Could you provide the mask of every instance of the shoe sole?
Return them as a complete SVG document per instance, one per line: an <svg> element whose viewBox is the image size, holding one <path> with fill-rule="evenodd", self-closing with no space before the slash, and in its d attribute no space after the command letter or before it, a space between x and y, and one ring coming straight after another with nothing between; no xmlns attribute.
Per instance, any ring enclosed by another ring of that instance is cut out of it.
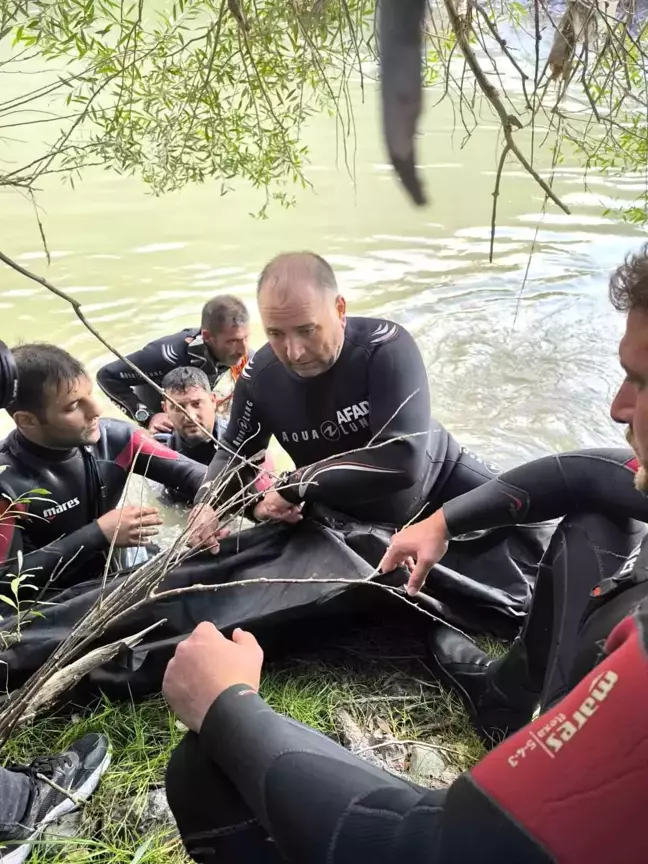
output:
<svg viewBox="0 0 648 864"><path fill-rule="evenodd" d="M79 809L80 805L88 800L97 787L102 776L110 765L112 752L108 750L103 760L88 777L84 783L73 794L79 800L79 804L66 797L58 805L48 812L43 820L38 826L27 842L0 857L0 864L23 864L32 852L34 843L48 825L65 815Z"/></svg>

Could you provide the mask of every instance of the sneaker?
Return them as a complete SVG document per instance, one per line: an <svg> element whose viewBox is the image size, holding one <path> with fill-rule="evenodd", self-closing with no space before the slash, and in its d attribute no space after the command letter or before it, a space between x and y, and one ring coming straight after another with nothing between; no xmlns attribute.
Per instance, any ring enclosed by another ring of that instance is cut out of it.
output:
<svg viewBox="0 0 648 864"><path fill-rule="evenodd" d="M35 759L30 765L22 767L11 767L7 770L24 773L29 776L32 788L26 812L20 823L5 827L0 833L0 864L22 864L31 853L34 841L48 824L77 809L82 802L88 799L97 786L101 777L110 763L110 751L107 737L92 733L79 738L62 754ZM60 788L69 791L74 800L56 789L37 775L48 778Z"/></svg>

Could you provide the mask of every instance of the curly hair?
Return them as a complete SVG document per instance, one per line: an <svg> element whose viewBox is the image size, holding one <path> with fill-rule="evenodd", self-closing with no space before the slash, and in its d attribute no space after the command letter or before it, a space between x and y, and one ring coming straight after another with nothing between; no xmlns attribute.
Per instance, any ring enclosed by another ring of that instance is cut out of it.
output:
<svg viewBox="0 0 648 864"><path fill-rule="evenodd" d="M648 243L645 243L639 252L628 254L624 262L612 275L610 279L609 290L610 301L616 310L626 312L638 310L648 313Z"/></svg>

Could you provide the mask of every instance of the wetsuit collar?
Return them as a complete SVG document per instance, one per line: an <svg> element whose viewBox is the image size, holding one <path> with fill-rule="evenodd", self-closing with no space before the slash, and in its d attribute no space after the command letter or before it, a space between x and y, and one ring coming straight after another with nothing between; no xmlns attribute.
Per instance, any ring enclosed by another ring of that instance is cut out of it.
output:
<svg viewBox="0 0 648 864"><path fill-rule="evenodd" d="M188 348L188 354L193 358L200 361L200 367L209 375L211 370L213 370L212 374L226 371L229 367L214 357L211 351L204 342L201 334L199 332L191 341Z"/></svg>
<svg viewBox="0 0 648 864"><path fill-rule="evenodd" d="M46 462L62 462L71 458L78 450L78 448L62 449L44 447L31 441L18 430L15 430L15 440L18 447L32 455Z"/></svg>

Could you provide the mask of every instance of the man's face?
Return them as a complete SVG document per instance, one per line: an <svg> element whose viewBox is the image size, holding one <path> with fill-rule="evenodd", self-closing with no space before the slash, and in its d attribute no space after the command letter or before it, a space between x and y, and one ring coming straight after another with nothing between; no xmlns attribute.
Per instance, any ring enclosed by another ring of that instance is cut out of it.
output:
<svg viewBox="0 0 648 864"><path fill-rule="evenodd" d="M230 367L237 365L247 353L249 337L249 325L241 325L226 328L215 334L206 330L202 331L203 340L216 359Z"/></svg>
<svg viewBox="0 0 648 864"><path fill-rule="evenodd" d="M59 449L65 449L77 446L96 443L100 438L99 419L101 411L92 394L92 382L84 376L72 382L62 382L58 389L51 388L47 391L44 411L39 416L25 411L16 412L14 419L19 428L32 440L44 446Z"/></svg>
<svg viewBox="0 0 648 864"><path fill-rule="evenodd" d="M205 429L212 433L216 417L216 395L201 388L191 388L183 392L177 391L168 391L171 397L187 411L188 417L169 401L165 399L164 407L175 431L185 440L190 443L195 444L208 440L209 436L200 430L197 424L199 424Z"/></svg>
<svg viewBox="0 0 648 864"><path fill-rule="evenodd" d="M262 286L258 301L262 321L268 341L275 354L286 367L301 377L308 378L316 376L328 370L336 361L342 347L346 322L346 303L341 296L307 283L291 284L280 282Z"/></svg>
<svg viewBox="0 0 648 864"><path fill-rule="evenodd" d="M627 438L634 451L641 466L636 476L635 485L641 492L648 493L648 314L641 311L631 311L628 316L625 333L619 346L619 357L626 376L613 401L610 412L613 420L628 425Z"/></svg>

